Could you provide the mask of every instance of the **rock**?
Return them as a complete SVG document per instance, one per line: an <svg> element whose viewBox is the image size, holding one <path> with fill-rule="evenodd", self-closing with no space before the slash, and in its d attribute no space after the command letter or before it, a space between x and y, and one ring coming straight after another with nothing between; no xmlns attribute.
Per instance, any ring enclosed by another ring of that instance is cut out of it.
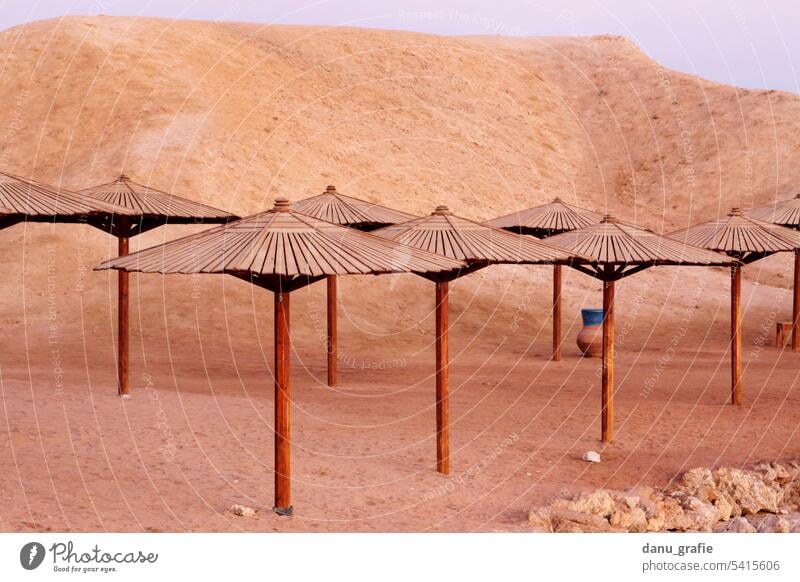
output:
<svg viewBox="0 0 800 582"><path fill-rule="evenodd" d="M621 528L629 532L638 533L642 533L648 531L648 520L644 510L639 507L623 508L618 508L611 515L609 519L609 524L613 527Z"/></svg>
<svg viewBox="0 0 800 582"><path fill-rule="evenodd" d="M779 504L781 498L780 489L769 486L754 474L737 469L727 468L720 468L715 473L718 491L728 495L732 503L740 507L742 515L754 514L761 511L773 513L777 513Z"/></svg>
<svg viewBox="0 0 800 582"><path fill-rule="evenodd" d="M787 519L778 515L770 514L757 522L755 529L761 533L789 533L791 529Z"/></svg>
<svg viewBox="0 0 800 582"><path fill-rule="evenodd" d="M614 500L606 490L598 490L590 493L585 493L572 500L556 500L552 505L553 507L568 510L595 515L604 518L609 517L616 507Z"/></svg>
<svg viewBox="0 0 800 582"><path fill-rule="evenodd" d="M681 504L676 498L670 497L665 497L662 504L663 516L663 521L662 530L671 531L675 530L679 531L683 531L685 522L684 510Z"/></svg>
<svg viewBox="0 0 800 582"><path fill-rule="evenodd" d="M748 520L742 517L736 517L728 522L723 528L718 530L719 531L727 533L754 533L757 531L748 521Z"/></svg>
<svg viewBox="0 0 800 582"><path fill-rule="evenodd" d="M681 486L675 490L685 492L687 496L693 496L704 501L714 501L717 497L716 487L713 474L709 469L703 468L697 468L687 471L683 476L681 482Z"/></svg>
<svg viewBox="0 0 800 582"><path fill-rule="evenodd" d="M718 520L716 508L711 504L703 501L697 497L691 496L686 501L684 505L684 531L688 530L695 531L711 531L713 526Z"/></svg>
<svg viewBox="0 0 800 582"><path fill-rule="evenodd" d="M618 528L612 528L607 520L595 514L571 510L564 508L552 508L550 514L550 518L554 532L563 533L598 532L602 532L623 531Z"/></svg>
<svg viewBox="0 0 800 582"><path fill-rule="evenodd" d="M547 508L536 508L529 511L529 522L532 528L536 532L545 533L552 532L553 530L552 522L550 518L550 510Z"/></svg>
<svg viewBox="0 0 800 582"><path fill-rule="evenodd" d="M242 517L250 517L255 516L256 510L250 507L237 504L231 506L230 511L235 515Z"/></svg>
<svg viewBox="0 0 800 582"><path fill-rule="evenodd" d="M733 517L738 517L741 512L739 508L732 503L729 497L725 494L718 497L713 503L714 506L717 512L717 517L718 521L727 521Z"/></svg>
<svg viewBox="0 0 800 582"><path fill-rule="evenodd" d="M595 451L588 451L582 455L582 460L588 462L597 463L601 463L601 458L600 454Z"/></svg>

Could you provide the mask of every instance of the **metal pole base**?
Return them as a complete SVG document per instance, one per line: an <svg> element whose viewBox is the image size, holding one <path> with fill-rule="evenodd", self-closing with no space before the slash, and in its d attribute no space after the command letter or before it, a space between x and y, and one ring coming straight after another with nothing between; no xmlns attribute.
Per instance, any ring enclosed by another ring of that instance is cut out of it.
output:
<svg viewBox="0 0 800 582"><path fill-rule="evenodd" d="M292 505L287 507L274 507L273 510L277 515L282 516L292 517L294 509Z"/></svg>

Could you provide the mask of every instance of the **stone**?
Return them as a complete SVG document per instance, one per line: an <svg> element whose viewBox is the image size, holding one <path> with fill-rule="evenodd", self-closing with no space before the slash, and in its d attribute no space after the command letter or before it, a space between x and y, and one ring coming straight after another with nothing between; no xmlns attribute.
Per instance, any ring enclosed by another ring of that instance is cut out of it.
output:
<svg viewBox="0 0 800 582"><path fill-rule="evenodd" d="M618 507L611 515L609 519L609 524L613 527L621 528L629 532L638 533L642 533L648 531L648 520L644 510L639 507L626 507L622 508Z"/></svg>
<svg viewBox="0 0 800 582"><path fill-rule="evenodd" d="M761 511L772 513L777 513L780 500L782 496L779 488L772 487L766 484L755 474L732 468L721 468L716 471L717 490L728 495L732 503L741 507L741 515L755 514Z"/></svg>
<svg viewBox="0 0 800 582"><path fill-rule="evenodd" d="M588 462L597 463L601 463L601 458L600 454L595 451L588 451L582 455L582 460Z"/></svg>
<svg viewBox="0 0 800 582"><path fill-rule="evenodd" d="M544 533L552 532L553 530L552 522L550 518L550 512L548 508L535 508L529 511L529 522L534 531Z"/></svg>
<svg viewBox="0 0 800 582"><path fill-rule="evenodd" d="M761 533L789 533L791 530L789 522L785 517L772 514L770 514L759 520L755 526L756 530Z"/></svg>
<svg viewBox="0 0 800 582"><path fill-rule="evenodd" d="M552 505L553 507L568 510L595 515L604 518L609 517L616 507L614 500L607 491L602 489L587 493L581 494L577 498L570 500L556 500Z"/></svg>
<svg viewBox="0 0 800 582"><path fill-rule="evenodd" d="M691 496L684 502L684 531L711 531L713 526L718 520L716 508L710 503L703 501L697 497Z"/></svg>
<svg viewBox="0 0 800 582"><path fill-rule="evenodd" d="M256 510L250 507L237 504L231 505L230 511L235 515L242 517L250 517L255 516Z"/></svg>
<svg viewBox="0 0 800 582"><path fill-rule="evenodd" d="M743 517L736 517L728 522L722 529L718 530L727 533L755 533L757 530Z"/></svg>
<svg viewBox="0 0 800 582"><path fill-rule="evenodd" d="M681 480L681 486L676 489L679 491L685 491L688 496L694 496L704 501L714 501L717 497L717 492L713 474L708 468L695 468L685 472Z"/></svg>
<svg viewBox="0 0 800 582"><path fill-rule="evenodd" d="M607 520L595 514L571 510L564 508L552 508L550 514L550 518L554 532L563 533L598 532L604 532L623 531L618 528L612 528Z"/></svg>
<svg viewBox="0 0 800 582"><path fill-rule="evenodd" d="M724 494L717 497L713 504L717 512L717 517L718 521L727 521L733 517L737 517L741 513L738 507L734 505L726 494Z"/></svg>

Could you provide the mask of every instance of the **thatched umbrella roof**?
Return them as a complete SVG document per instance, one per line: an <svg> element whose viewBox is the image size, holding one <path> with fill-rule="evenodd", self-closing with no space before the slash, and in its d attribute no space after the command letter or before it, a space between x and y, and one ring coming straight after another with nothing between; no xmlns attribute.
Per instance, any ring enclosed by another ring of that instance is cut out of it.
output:
<svg viewBox="0 0 800 582"><path fill-rule="evenodd" d="M399 273L404 272L422 273L459 270L465 265L461 262L409 247L366 233L313 218L291 208L286 198L278 198L273 209L198 233L103 263L98 267L150 273L225 273L246 279L275 291L282 289L277 284L294 286L295 281L304 285L328 275Z"/></svg>
<svg viewBox="0 0 800 582"><path fill-rule="evenodd" d="M381 229L374 234L405 244L457 260L466 261L470 266L470 271L491 264L549 264L570 262L577 255L550 244L518 235L452 214L447 206L441 204L429 215ZM459 276L467 272L453 274Z"/></svg>
<svg viewBox="0 0 800 582"><path fill-rule="evenodd" d="M736 258L747 264L777 252L790 251L800 247L800 233L774 224L746 216L736 207L725 217L668 234L670 238L696 246L727 254Z"/></svg>
<svg viewBox="0 0 800 582"><path fill-rule="evenodd" d="M518 211L487 221L487 225L539 237L545 237L560 233L587 227L602 221L603 215L593 211L569 204L557 197L553 201L534 207Z"/></svg>
<svg viewBox="0 0 800 582"><path fill-rule="evenodd" d="M131 209L130 215L136 217L114 234L118 236L129 236L141 233L164 224L181 224L218 223L236 219L237 217L225 211L173 194L168 193L134 181L127 174L121 174L118 178L110 182L83 189L81 193L98 200Z"/></svg>
<svg viewBox="0 0 800 582"><path fill-rule="evenodd" d="M800 192L794 196L794 197L758 208L751 211L747 214L750 218L794 228L800 227Z"/></svg>
<svg viewBox="0 0 800 582"><path fill-rule="evenodd" d="M8 210L10 215L19 221L23 220L36 222L87 223L99 227L110 222L113 216L131 216L135 213L123 207L95 199L61 188L52 187L30 179L24 178L5 172L0 172L0 205Z"/></svg>
<svg viewBox="0 0 800 582"><path fill-rule="evenodd" d="M358 228L362 230L371 230L389 225L407 221L414 218L414 215L339 193L333 185L329 185L324 193L294 202L291 207L305 215L336 224Z"/></svg>
<svg viewBox="0 0 800 582"><path fill-rule="evenodd" d="M735 264L732 260L717 253L695 246L688 242L676 240L619 220L607 214L600 223L581 229L556 235L547 239L550 244L569 250L585 257L589 257L588 261L576 260L572 266L602 280L617 280L648 267L669 265L700 266L721 266Z"/></svg>

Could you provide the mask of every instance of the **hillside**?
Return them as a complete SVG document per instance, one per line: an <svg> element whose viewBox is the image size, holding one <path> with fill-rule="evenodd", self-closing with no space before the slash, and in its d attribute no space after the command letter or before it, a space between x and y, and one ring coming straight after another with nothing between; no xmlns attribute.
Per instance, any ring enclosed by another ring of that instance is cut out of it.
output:
<svg viewBox="0 0 800 582"><path fill-rule="evenodd" d="M557 196L665 231L708 218L734 204L748 207L789 193L800 178L800 168L792 159L800 138L800 99L780 92L744 91L663 69L625 39L614 37L541 39L449 38L402 32L98 17L35 22L0 33L0 138L3 169L77 189L114 178L122 169L139 180L243 215L267 207L278 193L298 200L334 183L341 191L419 214L441 202L469 218L489 218ZM55 306L62 336L85 335L96 340L110 359L115 277L90 268L117 251L114 239L77 227L19 226L4 232L1 318L6 330L25 329L33 336L47 333L48 307ZM254 337L256 318L268 325L270 299L238 281L212 277L185 278L134 277L134 300L153 340L183 342L198 320L202 334ZM522 317L523 325L514 328L524 341L547 344L548 269L495 268L460 281L454 287L454 320L474 339L492 343ZM410 345L423 350L431 334L432 290L415 277L353 278L342 283L344 312L343 333L356 348L379 336L382 346ZM646 291L649 299L638 310L669 323L671 316L699 304L696 332L705 334L715 317L725 313L725 295L675 293L678 288L725 288L726 273L670 269L645 274L628 282L619 299L625 305ZM754 329L774 306L787 304L788 257L776 257L748 270L747 278L761 282L758 295L745 289ZM312 288L300 298L296 330L312 354L322 332L321 289ZM577 273L568 273L568 324L575 323L579 306L598 303L597 284ZM143 236L133 244L149 245L194 230L190 227L165 227ZM48 290L45 255L54 267L55 284ZM725 317L714 328L724 337Z"/></svg>

